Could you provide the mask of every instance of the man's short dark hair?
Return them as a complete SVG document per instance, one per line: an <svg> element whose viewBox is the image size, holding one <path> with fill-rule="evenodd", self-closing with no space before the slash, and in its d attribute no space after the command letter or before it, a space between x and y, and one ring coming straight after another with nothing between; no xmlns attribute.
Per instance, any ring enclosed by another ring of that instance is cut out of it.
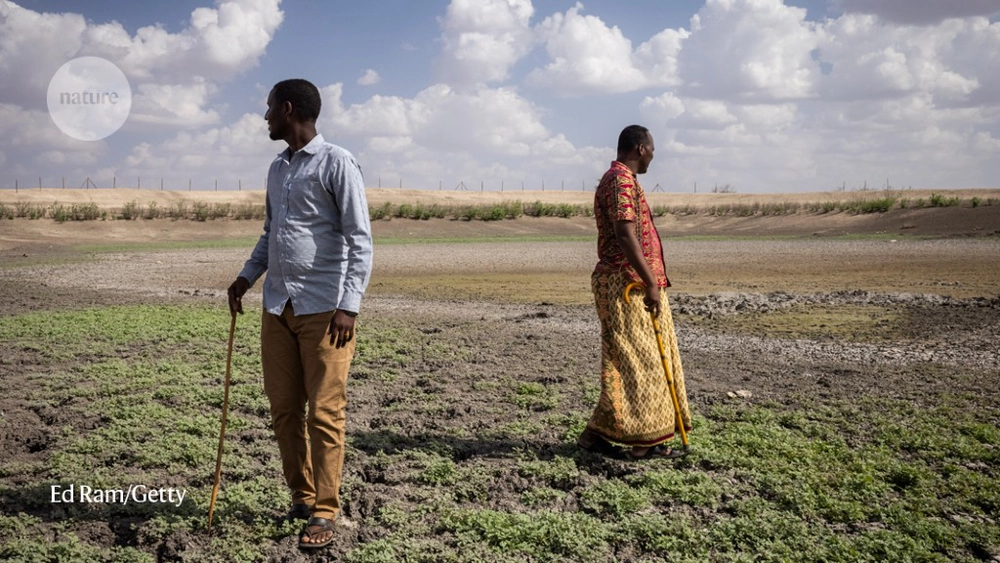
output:
<svg viewBox="0 0 1000 563"><path fill-rule="evenodd" d="M622 154L630 152L641 144L648 142L649 138L649 132L647 128L639 125L629 125L622 130L619 136L617 151Z"/></svg>
<svg viewBox="0 0 1000 563"><path fill-rule="evenodd" d="M315 122L318 118L321 107L321 98L317 86L304 79L289 79L276 83L273 89L275 102L279 106L285 102L290 102L294 112L303 122Z"/></svg>

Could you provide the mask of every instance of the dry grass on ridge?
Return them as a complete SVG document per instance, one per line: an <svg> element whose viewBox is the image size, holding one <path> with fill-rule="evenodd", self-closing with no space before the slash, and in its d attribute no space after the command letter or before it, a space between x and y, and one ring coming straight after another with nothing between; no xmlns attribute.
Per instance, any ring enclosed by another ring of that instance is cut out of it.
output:
<svg viewBox="0 0 1000 563"><path fill-rule="evenodd" d="M152 189L86 189L32 188L17 190L0 190L0 203L9 204L21 202L45 205L93 203L102 209L119 208L132 201L145 205L154 201L160 206L168 206L179 201L238 204L243 203L264 204L264 190L226 191L176 191ZM909 199L930 198L934 193L961 198L1000 199L1000 189L929 190L925 189L750 194L738 193L671 193L653 192L646 190L651 205L706 207L722 205L773 204L783 203L796 204L877 199L889 196ZM580 190L514 191L406 190L383 188L369 188L367 192L369 204L374 207L388 202L396 205L404 203L431 205L474 205L513 201L584 205L592 202L593 192Z"/></svg>

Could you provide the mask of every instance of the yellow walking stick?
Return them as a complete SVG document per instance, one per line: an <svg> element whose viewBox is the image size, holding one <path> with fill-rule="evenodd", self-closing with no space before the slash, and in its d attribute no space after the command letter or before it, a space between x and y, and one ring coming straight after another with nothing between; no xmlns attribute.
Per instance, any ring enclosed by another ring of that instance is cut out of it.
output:
<svg viewBox="0 0 1000 563"><path fill-rule="evenodd" d="M689 451L689 445L681 414L679 400L670 362L668 360L658 320L655 314L651 310L650 314L658 346L661 359L670 390L675 410L676 421L676 425L680 433L683 445L683 450L685 454ZM645 285L641 282L633 282L628 284L624 291L624 299L626 303L630 303L630 294L633 289L645 290Z"/></svg>
<svg viewBox="0 0 1000 563"><path fill-rule="evenodd" d="M232 354L236 321L236 312L232 310L228 342L224 388L224 399L222 409L220 434L219 438L214 480L209 509L207 530L211 532L212 521L218 490L220 485L222 456L224 448L224 441L228 409Z"/></svg>

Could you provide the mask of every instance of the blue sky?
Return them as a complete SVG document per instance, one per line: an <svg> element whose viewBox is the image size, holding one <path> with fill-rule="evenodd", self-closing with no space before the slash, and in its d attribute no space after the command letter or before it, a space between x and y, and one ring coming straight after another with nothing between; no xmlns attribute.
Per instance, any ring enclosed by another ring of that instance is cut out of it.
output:
<svg viewBox="0 0 1000 563"><path fill-rule="evenodd" d="M496 0L324 2L317 0L241 0L144 3L113 1L0 0L0 188L36 184L78 186L88 176L99 185L132 185L139 176L145 184L186 190L189 177L200 188L260 187L269 161L284 146L268 140L262 116L269 86L286 77L304 77L318 84L325 96L319 131L359 157L369 185L431 189L483 185L487 188L591 188L613 157L618 130L633 122L651 128L658 152L643 185L674 191L709 190L717 184L744 193L830 190L841 187L1000 187L1000 0L778 0L630 1ZM132 85L133 109L122 129L101 141L77 141L62 134L49 117L44 103L47 84L61 64L84 55L98 55L120 66Z"/></svg>

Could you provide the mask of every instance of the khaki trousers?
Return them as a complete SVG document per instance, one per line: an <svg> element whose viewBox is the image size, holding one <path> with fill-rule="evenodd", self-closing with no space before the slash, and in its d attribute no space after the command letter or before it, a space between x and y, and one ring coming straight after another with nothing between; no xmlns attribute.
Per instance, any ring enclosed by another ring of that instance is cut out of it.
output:
<svg viewBox="0 0 1000 563"><path fill-rule="evenodd" d="M284 476L292 494L292 502L313 506L312 516L334 519L340 511L339 491L341 482L345 442L345 410L347 402L346 387L348 372L355 350L356 337L339 350L330 343L329 325L334 312L295 316L290 301L280 316L263 311L261 336L264 389L270 403L272 422L281 457Z"/></svg>

